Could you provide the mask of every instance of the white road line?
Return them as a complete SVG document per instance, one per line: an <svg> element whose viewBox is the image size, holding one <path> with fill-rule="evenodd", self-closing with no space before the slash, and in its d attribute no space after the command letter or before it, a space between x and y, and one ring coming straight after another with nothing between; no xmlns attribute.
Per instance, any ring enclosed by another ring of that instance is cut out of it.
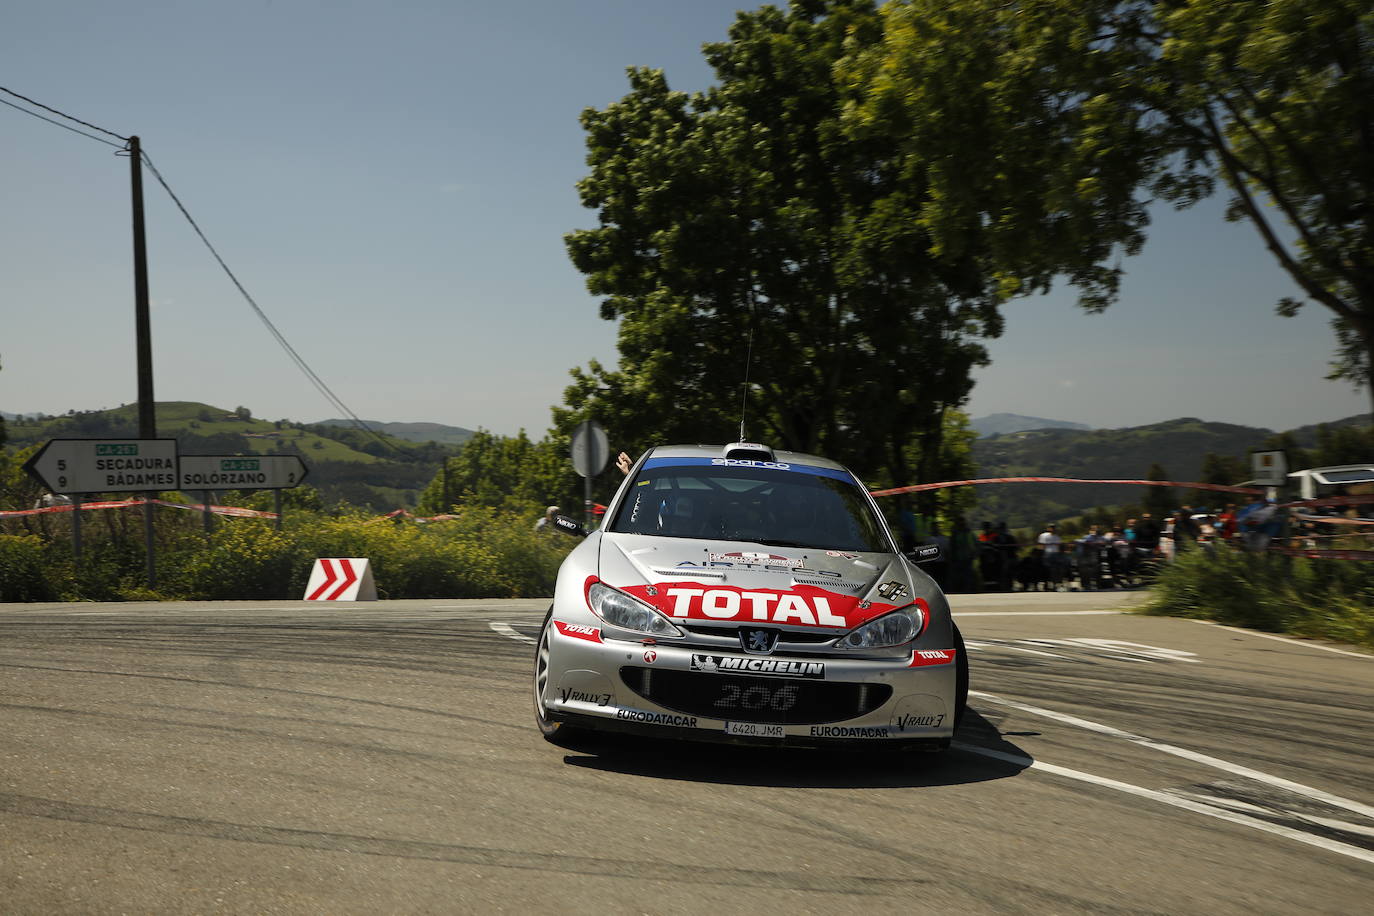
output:
<svg viewBox="0 0 1374 916"><path fill-rule="evenodd" d="M1191 622L1215 627L1219 629L1240 633L1251 636L1279 641L1306 648L1316 649L1346 656L1370 660L1374 660L1374 655L1364 653L1354 652L1318 644L1311 641L1288 638L1241 628L1227 626L1204 620L1192 620Z"/></svg>
<svg viewBox="0 0 1374 916"><path fill-rule="evenodd" d="M1047 657L1067 660L1067 656L1019 646L1006 644L992 644L975 641L965 640L965 648L988 649L1000 649Z"/></svg>
<svg viewBox="0 0 1374 916"><path fill-rule="evenodd" d="M1357 834L1374 837L1374 827L1367 826L1285 809L1281 811L1233 799L1223 798L1177 789L1165 789L1168 794L1190 799L1206 804L1222 807L1241 812L1252 812L1258 815L1270 815L1281 814L1320 826Z"/></svg>
<svg viewBox="0 0 1374 916"><path fill-rule="evenodd" d="M536 643L536 639L520 633L508 624L503 622L495 621L489 623L489 627L496 632L502 635L515 640L530 643Z"/></svg>
<svg viewBox="0 0 1374 916"><path fill-rule="evenodd" d="M1122 611L1104 610L1046 611L1008 611L998 612L978 611L962 612L951 609L954 618L975 617L989 617L994 616L1003 617L1070 616L1090 616L1123 615Z"/></svg>
<svg viewBox="0 0 1374 916"><path fill-rule="evenodd" d="M1183 748L1070 715L981 692L970 690L968 695L1063 723L1120 739L1279 788L1369 817L1374 817L1374 807L1285 779Z"/></svg>
<svg viewBox="0 0 1374 916"><path fill-rule="evenodd" d="M965 751L1020 766L1041 770L1047 773L1107 788L1286 838L1370 863L1374 863L1374 852L1234 812L1212 807L1189 799L1020 756L956 742L952 746Z"/></svg>

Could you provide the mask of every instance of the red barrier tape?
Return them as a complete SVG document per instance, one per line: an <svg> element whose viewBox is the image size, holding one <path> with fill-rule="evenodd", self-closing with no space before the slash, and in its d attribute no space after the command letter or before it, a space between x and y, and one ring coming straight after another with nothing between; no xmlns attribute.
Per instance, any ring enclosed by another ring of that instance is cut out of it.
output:
<svg viewBox="0 0 1374 916"><path fill-rule="evenodd" d="M1297 548L1274 546L1270 546L1268 551L1306 558L1339 559L1369 561L1374 561L1374 550L1338 549L1306 548Z"/></svg>
<svg viewBox="0 0 1374 916"><path fill-rule="evenodd" d="M211 505L208 510L214 514L228 516L276 519L276 513L248 509L238 507ZM60 505L26 510L0 510L0 519L12 518L44 514L74 512L76 505ZM84 502L80 506L81 510L113 509L139 507L147 503L143 500L125 500L119 501ZM202 504L181 504L160 500L152 500L154 504L162 507L204 512L206 507Z"/></svg>
<svg viewBox="0 0 1374 916"><path fill-rule="evenodd" d="M1279 504L1280 508L1299 506L1318 507L1360 505L1374 504L1374 495L1367 495L1363 496L1340 496L1317 498L1309 500L1302 500Z"/></svg>
<svg viewBox="0 0 1374 916"><path fill-rule="evenodd" d="M0 519L46 514L71 512L75 510L75 505L58 505L26 510L0 510ZM82 510L121 508L144 505L142 500L124 500L118 501L84 502L80 505Z"/></svg>
<svg viewBox="0 0 1374 916"><path fill-rule="evenodd" d="M1261 489L1192 482L1116 479L1087 479L1052 477L1006 477L942 482L907 486L870 492L872 496L877 497L961 486L1003 483L1045 482L1050 483L1117 484L1173 487L1257 495L1263 495L1265 491Z"/></svg>
<svg viewBox="0 0 1374 916"><path fill-rule="evenodd" d="M1329 516L1295 513L1292 517L1299 520L1310 521L1323 524L1344 525L1374 525L1374 519L1358 518L1349 518L1341 516Z"/></svg>

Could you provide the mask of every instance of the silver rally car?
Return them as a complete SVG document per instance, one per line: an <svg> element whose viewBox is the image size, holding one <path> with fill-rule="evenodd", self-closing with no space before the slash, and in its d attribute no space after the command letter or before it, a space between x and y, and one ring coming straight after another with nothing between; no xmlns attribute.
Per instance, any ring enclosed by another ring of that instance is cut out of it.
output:
<svg viewBox="0 0 1374 916"><path fill-rule="evenodd" d="M564 745L589 731L630 731L697 740L816 746L857 743L936 751L946 749L963 713L968 686L967 659L946 600L934 581L900 553L868 492L847 469L827 459L746 443L723 446L664 446L651 449L638 460L608 508L602 528L587 535L560 568L554 601L538 639L533 688L537 722L546 739Z"/></svg>

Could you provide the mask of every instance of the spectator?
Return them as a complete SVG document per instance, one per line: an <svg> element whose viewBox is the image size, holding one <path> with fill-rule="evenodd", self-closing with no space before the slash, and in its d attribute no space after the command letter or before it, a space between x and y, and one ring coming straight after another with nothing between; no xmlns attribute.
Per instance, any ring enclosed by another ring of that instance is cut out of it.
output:
<svg viewBox="0 0 1374 916"><path fill-rule="evenodd" d="M949 569L950 591L963 593L979 591L977 576L974 569L977 547L976 538L962 517L956 517L950 537Z"/></svg>
<svg viewBox="0 0 1374 916"><path fill-rule="evenodd" d="M1191 508L1185 505L1179 509L1174 518L1173 527L1173 538L1176 551L1186 549L1197 542L1200 533L1200 529L1197 523L1192 517L1193 513Z"/></svg>
<svg viewBox="0 0 1374 916"><path fill-rule="evenodd" d="M1273 500L1257 496L1238 516L1239 525L1244 536L1246 549L1255 552L1266 551L1274 535L1281 530L1282 522L1277 517L1277 507Z"/></svg>
<svg viewBox="0 0 1374 916"><path fill-rule="evenodd" d="M1136 563L1135 551L1132 545L1121 532L1108 532L1106 537L1108 543L1107 556L1114 587L1127 588L1134 586L1134 571Z"/></svg>
<svg viewBox="0 0 1374 916"><path fill-rule="evenodd" d="M1235 537L1238 529L1235 503L1225 505L1224 509L1217 517L1216 525L1218 538L1224 541L1229 541Z"/></svg>
<svg viewBox="0 0 1374 916"><path fill-rule="evenodd" d="M1135 528L1135 544L1152 554L1159 548L1161 533L1161 527L1149 512L1143 512L1139 523Z"/></svg>
<svg viewBox="0 0 1374 916"><path fill-rule="evenodd" d="M1087 533L1076 542L1075 553L1078 569L1079 580L1084 590L1095 590L1099 587L1102 552L1107 543L1105 538L1099 533L1098 526L1092 525Z"/></svg>
<svg viewBox="0 0 1374 916"><path fill-rule="evenodd" d="M1134 542L1136 539L1136 531L1137 519L1133 517L1127 519L1126 523L1121 532L1123 539L1129 542Z"/></svg>
<svg viewBox="0 0 1374 916"><path fill-rule="evenodd" d="M547 532L553 530L554 521L554 517L561 512L560 506L547 506L545 515L536 522L535 527L535 532Z"/></svg>
<svg viewBox="0 0 1374 916"><path fill-rule="evenodd" d="M1017 560L1018 544L1015 538L1010 532L1006 521L1002 521L997 524L993 543L1001 559L998 587L1001 591L1011 591L1013 576Z"/></svg>
<svg viewBox="0 0 1374 916"><path fill-rule="evenodd" d="M1043 550L1043 558L1046 569L1047 577L1052 587L1057 591L1065 576L1065 567L1067 563L1067 558L1062 551L1062 540L1057 533L1056 524L1049 523L1037 538L1037 545Z"/></svg>
<svg viewBox="0 0 1374 916"><path fill-rule="evenodd" d="M933 523L927 542L940 548L940 559L928 563L925 567L942 591L947 590L949 575L950 538L941 533L937 523Z"/></svg>

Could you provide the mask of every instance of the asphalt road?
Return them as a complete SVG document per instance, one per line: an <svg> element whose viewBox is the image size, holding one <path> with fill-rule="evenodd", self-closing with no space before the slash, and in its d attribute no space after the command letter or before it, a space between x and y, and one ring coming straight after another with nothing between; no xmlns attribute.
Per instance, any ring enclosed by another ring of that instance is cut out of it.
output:
<svg viewBox="0 0 1374 916"><path fill-rule="evenodd" d="M528 685L534 633L547 601L415 601L326 606L301 602L96 605L0 605L0 914L105 913L647 912L1368 913L1374 896L1374 657L1183 621L1116 613L1133 595L1036 594L955 599L956 613L970 648L974 697L955 751L917 761L873 753L778 752L662 742L612 743L570 753L543 742L533 726Z"/></svg>

